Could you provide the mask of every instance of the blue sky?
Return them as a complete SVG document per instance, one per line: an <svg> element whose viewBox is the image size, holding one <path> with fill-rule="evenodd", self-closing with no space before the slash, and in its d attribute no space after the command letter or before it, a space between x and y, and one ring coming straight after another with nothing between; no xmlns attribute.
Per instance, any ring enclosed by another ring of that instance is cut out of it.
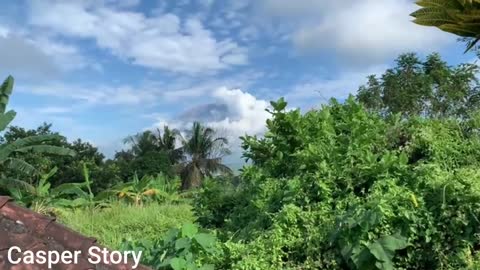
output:
<svg viewBox="0 0 480 270"><path fill-rule="evenodd" d="M413 25L408 15L415 7L412 0L195 0L87 0L41 1L9 0L3 2L0 14L0 75L4 77L11 73L16 79L15 91L10 105L19 115L13 124L33 128L45 121L70 139L81 138L95 144L108 156L122 148L122 138L139 131L166 124L178 128L188 127L193 120L200 120L216 128L234 139L242 134L263 134L267 114L264 110L270 100L285 96L291 107L299 107L305 110L317 106L332 97L342 99L355 92L369 74L382 73L400 53L413 51L423 55L438 51L451 65L476 59L472 54L463 55L463 45L456 42L456 37L433 29Z"/></svg>

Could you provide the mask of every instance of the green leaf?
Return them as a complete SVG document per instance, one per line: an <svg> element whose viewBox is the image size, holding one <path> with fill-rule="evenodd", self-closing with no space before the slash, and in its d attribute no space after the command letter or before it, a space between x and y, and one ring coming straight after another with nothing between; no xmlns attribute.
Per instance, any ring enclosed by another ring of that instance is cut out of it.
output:
<svg viewBox="0 0 480 270"><path fill-rule="evenodd" d="M187 265L187 262L182 258L174 258L170 260L170 265L173 269L174 270L185 270Z"/></svg>
<svg viewBox="0 0 480 270"><path fill-rule="evenodd" d="M14 79L12 76L8 76L5 80L0 87L0 114L1 114L5 113L6 107L8 103L9 99L10 94L11 95L13 88L14 83Z"/></svg>
<svg viewBox="0 0 480 270"><path fill-rule="evenodd" d="M356 268L364 270L373 269L372 264L372 260L373 258L369 250L362 245L351 249L351 258L354 263L356 267ZM348 251L343 251L346 252Z"/></svg>
<svg viewBox="0 0 480 270"><path fill-rule="evenodd" d="M163 239L163 240L166 244L171 243L177 238L180 231L178 229L174 228L172 229L170 229L165 235Z"/></svg>
<svg viewBox="0 0 480 270"><path fill-rule="evenodd" d="M209 264L205 265L204 265L199 268L199 270L214 270L214 266Z"/></svg>
<svg viewBox="0 0 480 270"><path fill-rule="evenodd" d="M0 114L0 131L1 131L5 130L7 126L12 122L16 115L16 112L11 110L4 114Z"/></svg>
<svg viewBox="0 0 480 270"><path fill-rule="evenodd" d="M416 4L422 7L438 7L447 8L458 9L462 9L463 7L458 1L454 0L420 0L416 2Z"/></svg>
<svg viewBox="0 0 480 270"><path fill-rule="evenodd" d="M35 136L32 136L20 139L8 144L0 145L0 162L4 161L11 153L22 149L21 151L31 151L27 147L32 145L41 144L40 146L43 146L43 148L50 146L46 145L42 144L43 143L50 141L61 139L62 137L58 135L39 135ZM65 151L67 155L68 154L72 154L71 150L67 151L63 150L58 150L61 152ZM51 150L51 151L55 152L58 147L54 147L56 148ZM41 150L40 148L35 150Z"/></svg>
<svg viewBox="0 0 480 270"><path fill-rule="evenodd" d="M15 158L8 158L5 163L8 168L17 172L20 172L26 174L32 174L36 172L36 170L32 165L21 159Z"/></svg>
<svg viewBox="0 0 480 270"><path fill-rule="evenodd" d="M58 186L54 188L51 192L52 196L56 196L73 194L78 196L79 197L84 198L88 198L88 194L81 188L85 187L85 183L66 183Z"/></svg>
<svg viewBox="0 0 480 270"><path fill-rule="evenodd" d="M386 249L394 251L403 249L407 247L408 245L406 238L402 236L398 235L393 235L389 236L385 236L378 240L381 245Z"/></svg>
<svg viewBox="0 0 480 270"><path fill-rule="evenodd" d="M186 238L181 238L177 240L176 240L175 244L175 248L178 252L178 250L183 250L188 249L191 245L190 239Z"/></svg>
<svg viewBox="0 0 480 270"><path fill-rule="evenodd" d="M199 233L194 236L195 241L204 249L207 250L214 246L216 239L216 237L210 234L203 233Z"/></svg>
<svg viewBox="0 0 480 270"><path fill-rule="evenodd" d="M394 256L395 251L403 249L407 247L407 242L405 238L397 235L398 236L385 236L374 242L368 245L368 248L370 252L377 260L376 264L377 268L382 269L389 270L393 270L394 268L392 260Z"/></svg>
<svg viewBox="0 0 480 270"><path fill-rule="evenodd" d="M191 223L187 223L183 225L182 230L182 236L185 237L192 238L198 233L198 229L197 226Z"/></svg>
<svg viewBox="0 0 480 270"><path fill-rule="evenodd" d="M63 156L75 156L76 152L72 150L67 148L57 146L45 145L36 145L32 146L28 146L17 149L15 152L28 152L39 153L56 155Z"/></svg>
<svg viewBox="0 0 480 270"><path fill-rule="evenodd" d="M270 103L272 107L275 111L281 111L285 109L287 105L287 103L284 99L283 97L281 98L276 102L272 101Z"/></svg>

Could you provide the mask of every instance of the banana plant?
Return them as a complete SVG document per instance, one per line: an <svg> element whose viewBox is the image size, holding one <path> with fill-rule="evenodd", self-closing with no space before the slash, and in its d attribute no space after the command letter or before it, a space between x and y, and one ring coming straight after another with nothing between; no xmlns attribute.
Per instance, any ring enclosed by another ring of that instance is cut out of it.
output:
<svg viewBox="0 0 480 270"><path fill-rule="evenodd" d="M160 190L153 187L154 183L152 177L145 175L140 179L135 172L132 181L124 183L119 184L111 188L110 190L102 192L98 197L101 198L107 198L113 196L115 196L120 199L124 199L132 203L137 206L142 206L145 201L150 198L153 198L162 192Z"/></svg>
<svg viewBox="0 0 480 270"><path fill-rule="evenodd" d="M0 187L4 187L15 183L23 185L25 182L10 178L6 176L5 171L8 170L28 175L39 174L35 167L19 157L23 153L30 152L48 154L70 156L75 156L76 153L73 150L62 147L50 145L48 143L62 138L58 135L37 135L19 139L11 143L5 143L0 145ZM14 80L12 76L8 76L6 80L0 85L0 132L4 131L14 119L16 115L16 112L12 110L6 111L10 96L13 90Z"/></svg>
<svg viewBox="0 0 480 270"><path fill-rule="evenodd" d="M93 180L91 180L89 171L86 163L82 163L82 171L84 179L84 182L80 183L67 183L59 186L54 190L60 192L54 194L69 195L74 198L71 199L61 199L60 201L63 207L76 208L81 207L93 209L98 206L101 207L107 206L100 197L96 197L92 191Z"/></svg>
<svg viewBox="0 0 480 270"><path fill-rule="evenodd" d="M55 212L54 210L60 207L67 207L71 208L83 206L86 204L77 200L82 197L72 200L68 199L73 195L85 193L82 189L87 186L86 183L68 183L53 187L49 181L50 178L57 172L58 168L56 166L47 173L41 175L40 179L36 185L33 185L21 180L17 180L17 183L8 185L6 187L10 194L17 202L29 207L38 212Z"/></svg>
<svg viewBox="0 0 480 270"><path fill-rule="evenodd" d="M181 180L177 178L171 179L166 176L162 174L158 174L158 175L152 178L152 184L151 186L157 190L156 199L161 202L172 203L181 202L188 193L186 192L180 193Z"/></svg>

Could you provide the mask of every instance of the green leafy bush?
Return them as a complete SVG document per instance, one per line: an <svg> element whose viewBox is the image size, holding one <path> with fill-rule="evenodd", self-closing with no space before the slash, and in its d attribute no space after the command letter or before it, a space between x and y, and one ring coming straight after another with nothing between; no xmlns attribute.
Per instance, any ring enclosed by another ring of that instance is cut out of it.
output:
<svg viewBox="0 0 480 270"><path fill-rule="evenodd" d="M143 250L143 262L158 269L189 270L204 270L215 269L213 264L221 254L221 249L218 248L218 243L215 236L208 233L200 232L197 226L191 223L186 223L179 229L170 229L163 238L155 240L127 241L123 243L122 249L127 250Z"/></svg>
<svg viewBox="0 0 480 270"><path fill-rule="evenodd" d="M223 177L221 178L205 179L200 190L194 193L194 209L195 213L199 218L198 222L207 228L218 228L224 226L227 221L230 217L231 211L236 207L244 202L241 187L234 186L232 182L224 181L227 180Z"/></svg>
<svg viewBox="0 0 480 270"><path fill-rule="evenodd" d="M332 99L330 104L303 114L298 110L286 110L286 101L272 102L272 117L267 123L268 130L264 137L247 136L243 138L244 156L253 163L242 170L242 189L237 193L242 199L237 203L228 202L236 197L224 192L217 196L220 202L213 201L214 193L223 191L214 186L206 186L196 205L199 221L204 225L216 227L225 244L225 255L221 269L471 269L479 266L478 253L480 246L480 134L480 118L477 113L466 119L427 119L420 117L402 118L398 116L385 117L368 111L351 97L341 104ZM205 206L211 201L215 202L211 209Z"/></svg>

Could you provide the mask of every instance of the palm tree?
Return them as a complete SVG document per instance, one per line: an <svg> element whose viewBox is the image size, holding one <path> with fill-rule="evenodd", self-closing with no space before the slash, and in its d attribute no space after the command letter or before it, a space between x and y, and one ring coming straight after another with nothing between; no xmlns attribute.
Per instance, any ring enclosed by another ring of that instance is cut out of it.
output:
<svg viewBox="0 0 480 270"><path fill-rule="evenodd" d="M41 135L29 136L24 138L18 139L13 142L0 144L0 167L3 167L0 171L0 186L3 187L17 183L22 185L23 181L6 176L6 171L30 175L38 173L35 167L22 159L20 154L29 152L74 156L75 152L67 148L49 145L48 142L57 141L63 137L55 134L51 135ZM14 81L13 77L9 76L0 87L0 132L4 131L11 122L12 122L16 115L15 111L11 110L6 112L6 108L13 89Z"/></svg>
<svg viewBox="0 0 480 270"><path fill-rule="evenodd" d="M155 136L152 132L148 130L141 133L135 134L137 135L130 136L125 139L124 138L124 143L129 144L132 146L131 151L134 155L139 156L141 156L151 151L157 151L158 149L157 144L157 140Z"/></svg>
<svg viewBox="0 0 480 270"><path fill-rule="evenodd" d="M177 139L181 136L179 131L176 129L171 129L167 126L164 126L163 135L160 130L161 129L157 129L157 133L156 138L158 147L167 153L172 164L176 164L179 162L183 161L184 157L181 148L177 148L176 141L177 143Z"/></svg>
<svg viewBox="0 0 480 270"><path fill-rule="evenodd" d="M155 133L149 130L136 134L136 135L127 137L124 142L132 145L131 152L136 156L142 156L149 152L164 152L168 154L171 164L175 164L183 160L183 155L180 148L177 148L176 145L177 139L179 135L179 131L175 129L171 129L167 126L164 126L163 133L157 128Z"/></svg>
<svg viewBox="0 0 480 270"><path fill-rule="evenodd" d="M180 171L180 176L182 180L182 189L187 190L191 188L199 187L205 177L210 177L216 173L228 174L232 174L232 170L227 166L222 163L222 158L231 153L227 147L228 141L225 137L216 137L215 131L211 128L202 126L200 123L194 121L192 129L186 140L181 136L182 144L182 151L187 156L185 162L181 163L179 167Z"/></svg>
<svg viewBox="0 0 480 270"><path fill-rule="evenodd" d="M410 15L415 18L413 23L426 26L433 26L445 31L462 37L468 42L466 52L473 48L480 39L480 0L420 0L416 2L421 8Z"/></svg>

